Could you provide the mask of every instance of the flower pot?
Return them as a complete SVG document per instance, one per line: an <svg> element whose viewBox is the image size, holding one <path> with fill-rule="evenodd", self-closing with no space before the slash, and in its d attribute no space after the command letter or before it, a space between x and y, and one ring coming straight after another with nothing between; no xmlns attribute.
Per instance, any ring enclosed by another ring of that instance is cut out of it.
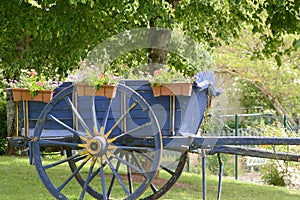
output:
<svg viewBox="0 0 300 200"><path fill-rule="evenodd" d="M153 87L152 85L152 90L155 97L160 96L180 96L178 95L187 96L191 96L192 88L192 83L171 83L169 84L165 84L158 86L154 85Z"/></svg>
<svg viewBox="0 0 300 200"><path fill-rule="evenodd" d="M30 93L30 91L29 89L21 88L11 88L13 96L13 100L16 101L23 101L27 100L30 101L37 101L48 102L52 99L53 91L54 90L41 90L39 91L37 96L33 97Z"/></svg>
<svg viewBox="0 0 300 200"><path fill-rule="evenodd" d="M78 96L104 96L108 98L114 98L116 94L117 85L101 85L100 89L98 90L94 90L96 89L92 86L84 84L78 83L76 85Z"/></svg>

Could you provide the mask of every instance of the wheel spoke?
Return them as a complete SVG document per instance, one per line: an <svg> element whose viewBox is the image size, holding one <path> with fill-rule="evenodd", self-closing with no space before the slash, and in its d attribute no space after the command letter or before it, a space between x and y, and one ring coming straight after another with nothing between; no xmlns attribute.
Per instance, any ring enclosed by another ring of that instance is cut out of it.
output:
<svg viewBox="0 0 300 200"><path fill-rule="evenodd" d="M174 175L176 173L174 171L162 165L160 165L160 168L164 170L170 174L170 175Z"/></svg>
<svg viewBox="0 0 300 200"><path fill-rule="evenodd" d="M107 193L109 199L114 183L115 179L116 176L114 174L113 177L112 177L110 185L108 191L108 195ZM116 169L115 167L116 172L118 172L121 162L119 160L116 165ZM120 153L120 157L122 158L123 157L123 153Z"/></svg>
<svg viewBox="0 0 300 200"><path fill-rule="evenodd" d="M83 151L78 154L81 156L76 158L72 160L75 162L77 162L85 159L88 155L88 151L86 150Z"/></svg>
<svg viewBox="0 0 300 200"><path fill-rule="evenodd" d="M139 161L137 157L136 152L133 152L132 154L133 158L140 168L144 171L145 171L143 167L142 166L142 165ZM153 183L151 183L150 186L151 190L155 193L158 191ZM151 161L153 161L152 158Z"/></svg>
<svg viewBox="0 0 300 200"><path fill-rule="evenodd" d="M82 118L81 116L72 102L69 97L66 97L64 98L65 100L68 104L72 110L73 112L76 116L80 123L83 127L88 135L91 137L95 136L94 135L93 133L89 128L85 122Z"/></svg>
<svg viewBox="0 0 300 200"><path fill-rule="evenodd" d="M69 162L67 161L73 160L81 156L82 155L78 154L67 158L53 163L46 165L42 166L45 168L43 169L48 169L64 163Z"/></svg>
<svg viewBox="0 0 300 200"><path fill-rule="evenodd" d="M130 193L127 188L125 184L121 178L117 171L112 164L110 160L107 159L109 158L105 155L106 162L108 163L110 168L112 171L114 175L114 178L115 176L121 185L126 194L129 195Z"/></svg>
<svg viewBox="0 0 300 200"><path fill-rule="evenodd" d="M57 189L59 191L60 191L70 182L73 177L74 179L74 177L82 168L92 156L90 155L88 155L82 163L71 175L70 177L69 175L69 179L68 177L65 182L60 185Z"/></svg>
<svg viewBox="0 0 300 200"><path fill-rule="evenodd" d="M61 125L67 129L77 137L79 137L79 136L78 132L63 122L57 118L55 117L51 114L49 114L48 117L53 120L57 122L57 123Z"/></svg>
<svg viewBox="0 0 300 200"><path fill-rule="evenodd" d="M91 180L95 178L98 173L99 175L100 170L100 166L93 174L91 177ZM101 165L99 161L99 160L98 158L99 166ZM109 159L109 160L113 158L112 157L110 158ZM105 163L104 162L104 164L105 164Z"/></svg>
<svg viewBox="0 0 300 200"><path fill-rule="evenodd" d="M117 136L113 138L110 138L109 141L112 142L126 135L129 135L134 133L140 130L149 126L151 126L152 123L150 122L148 122L131 130Z"/></svg>
<svg viewBox="0 0 300 200"><path fill-rule="evenodd" d="M158 191L158 190L152 182L150 185L150 187L153 192L153 193L157 193Z"/></svg>
<svg viewBox="0 0 300 200"><path fill-rule="evenodd" d="M106 110L105 113L102 123L102 126L101 124L102 131L100 131L100 133L101 137L104 133L104 129L105 130L109 114L111 106L112 100L112 98L109 98L108 101L108 105Z"/></svg>
<svg viewBox="0 0 300 200"><path fill-rule="evenodd" d="M135 128L131 130L126 132L127 136L128 135L132 134L144 128L148 127L152 125L152 122L148 122Z"/></svg>
<svg viewBox="0 0 300 200"><path fill-rule="evenodd" d="M92 114L94 127L95 131L94 129L94 134L98 133L99 132L99 128L97 120L96 109L95 100L95 96L93 96L92 95L91 100Z"/></svg>
<svg viewBox="0 0 300 200"><path fill-rule="evenodd" d="M160 168L164 170L170 174L170 175L174 175L176 173L174 171L160 164ZM142 152L140 152L141 154L142 155L147 159L151 161L152 163L153 161L153 159L149 156L146 154Z"/></svg>
<svg viewBox="0 0 300 200"><path fill-rule="evenodd" d="M46 140L42 139L44 140L38 140L38 144L41 146L54 146L56 145L68 147L78 147L79 144L77 143L73 143L65 142L54 140Z"/></svg>
<svg viewBox="0 0 300 200"><path fill-rule="evenodd" d="M144 173L146 173L143 167L142 166L142 165L138 159L136 154L134 151L132 154L132 157L140 169L143 170Z"/></svg>
<svg viewBox="0 0 300 200"><path fill-rule="evenodd" d="M130 163L125 160L111 153L107 152L108 154L112 154L111 156L112 156L116 159L120 161L126 165L130 167L143 175L146 176L146 175L142 170Z"/></svg>
<svg viewBox="0 0 300 200"><path fill-rule="evenodd" d="M100 171L100 166L92 175L90 179L92 180L98 175Z"/></svg>
<svg viewBox="0 0 300 200"><path fill-rule="evenodd" d="M132 178L131 169L128 165L127 167L127 173L128 181L129 189L130 193L133 193L133 191ZM125 157L126 157L126 161L129 162L130 162L129 154L126 154Z"/></svg>
<svg viewBox="0 0 300 200"><path fill-rule="evenodd" d="M115 146L117 149L122 150L129 150L142 151L153 152L156 150L153 148L145 147L141 147L127 146Z"/></svg>
<svg viewBox="0 0 300 200"><path fill-rule="evenodd" d="M138 105L137 102L134 102L123 114L113 126L105 135L106 138L108 138L114 129L119 125L129 112L133 109Z"/></svg>
<svg viewBox="0 0 300 200"><path fill-rule="evenodd" d="M104 134L104 133L106 126L109 114L109 113L111 106L112 98L109 98L108 101L108 105L105 112L102 122L100 129L101 130L98 130L94 131L96 135L101 136L105 135Z"/></svg>
<svg viewBox="0 0 300 200"><path fill-rule="evenodd" d="M104 172L102 162L102 157L100 158L101 160L99 164L101 164L100 169L100 175L102 187L103 195L103 200L107 200L107 195L106 186Z"/></svg>
<svg viewBox="0 0 300 200"><path fill-rule="evenodd" d="M97 159L93 158L92 161L87 177L85 182L83 188L82 192L80 196L80 199L83 199L86 192L87 188L88 185L91 180L91 176L96 160Z"/></svg>

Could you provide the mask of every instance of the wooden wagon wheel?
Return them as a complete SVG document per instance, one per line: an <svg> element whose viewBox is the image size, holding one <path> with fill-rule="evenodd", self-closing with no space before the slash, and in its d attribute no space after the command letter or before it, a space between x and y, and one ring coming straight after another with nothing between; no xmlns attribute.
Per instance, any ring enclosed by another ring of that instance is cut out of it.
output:
<svg viewBox="0 0 300 200"><path fill-rule="evenodd" d="M80 98L76 99L74 104L74 87L70 87L62 91L52 99L52 101L46 105L37 122L32 143L32 152L37 171L42 181L53 196L59 199L78 198L82 199L88 194L95 198L100 199L118 198L127 199L137 199L147 188L155 177L160 164L162 145L161 135L159 125L152 109L142 97L130 88L120 84L117 89L117 94L115 98L111 99L102 97L103 102L100 106L106 105L103 113L98 113L96 101L92 101L92 108L90 113L92 128L77 107L80 103ZM59 160L52 160L43 158L42 151L45 147L58 147L67 152L67 157ZM74 127L70 124L64 122L57 114L57 108L66 106L66 112L71 109L71 115L75 118L78 123ZM70 134L50 136L45 134L47 128L52 123L59 124ZM154 143L150 146L146 147L140 144L128 146L128 141L142 141L149 138ZM80 188L77 194L72 194L68 190L74 186L74 179L79 182ZM68 164L72 171L69 174L56 172L65 167ZM145 169L142 163L147 160L148 169ZM142 120L137 119L132 116L142 116ZM102 114L100 122L97 118ZM123 191L117 193L113 190ZM56 179L59 173L59 180Z"/></svg>
<svg viewBox="0 0 300 200"><path fill-rule="evenodd" d="M162 179L158 177L157 177L153 180L151 184L151 188L152 194L151 194L146 197L142 197L143 200L147 200L158 199L160 198L172 188L182 173L183 171L188 158L188 153L187 151L183 152L179 152L167 150L163 150L164 152L167 151L173 153L178 153L177 158L177 159L172 161L172 166L170 166L162 161L160 165L160 171L167 172L165 173L169 176Z"/></svg>
<svg viewBox="0 0 300 200"><path fill-rule="evenodd" d="M165 154L176 154L175 156L176 160L171 160L171 164L167 162L161 162L159 167L159 171L163 171L166 172L167 176L162 179L156 176L154 180L155 181L151 181L150 188L145 192L146 193L139 198L147 200L153 199L157 199L161 197L172 188L182 173L183 171L188 158L188 153L187 151L183 152L174 151L170 150L162 150L163 154L162 156L163 158ZM146 162L144 162L147 166L149 162L153 162L153 158L146 153L138 152L138 155ZM69 162L71 168L74 172L76 170L76 166L73 162ZM127 159L130 157L131 152L123 152L123 157L128 156ZM83 186L84 182L80 176L76 176L77 179ZM94 197L98 197L97 196L94 191L91 191ZM68 156L72 155L70 151L67 151ZM120 152L117 153L121 154Z"/></svg>

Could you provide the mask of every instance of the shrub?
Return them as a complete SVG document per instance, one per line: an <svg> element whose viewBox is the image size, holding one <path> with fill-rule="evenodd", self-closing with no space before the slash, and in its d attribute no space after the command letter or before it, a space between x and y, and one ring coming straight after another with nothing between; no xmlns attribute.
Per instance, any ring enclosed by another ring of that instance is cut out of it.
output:
<svg viewBox="0 0 300 200"><path fill-rule="evenodd" d="M7 139L2 137L0 137L0 155L4 155L6 151L7 147Z"/></svg>
<svg viewBox="0 0 300 200"><path fill-rule="evenodd" d="M299 163L295 162L290 162L279 160L271 160L263 167L262 174L262 181L268 184L280 186L284 186L293 187L295 186L300 187L300 170L299 172L300 167ZM280 137L284 138L293 137L297 137L296 133L285 130L282 125L277 123L273 123L272 125L260 125L259 128L264 131L262 136L269 137ZM266 148L275 152L284 152L294 154L299 154L300 150L299 146L295 145L285 146L287 145L279 145L275 146L267 146Z"/></svg>
<svg viewBox="0 0 300 200"><path fill-rule="evenodd" d="M263 182L270 185L279 186L286 186L286 184L284 178L285 174L283 171L279 171L279 167L274 160L270 161L265 165L262 168L262 172L263 174L261 178Z"/></svg>
<svg viewBox="0 0 300 200"><path fill-rule="evenodd" d="M1 155L5 154L7 146L7 142L6 138L7 134L7 124L6 107L6 102L3 96L0 99L0 155Z"/></svg>

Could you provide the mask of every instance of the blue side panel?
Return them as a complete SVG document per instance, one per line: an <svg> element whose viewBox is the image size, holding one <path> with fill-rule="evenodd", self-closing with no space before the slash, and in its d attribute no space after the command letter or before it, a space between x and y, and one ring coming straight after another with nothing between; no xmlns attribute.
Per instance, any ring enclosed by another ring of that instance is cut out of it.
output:
<svg viewBox="0 0 300 200"><path fill-rule="evenodd" d="M188 100L186 108L183 113L183 115L182 119L180 123L179 134L183 135L186 134L196 134L204 116L205 110L207 106L208 97L207 96L207 90L202 90L198 88L194 88L190 99Z"/></svg>
<svg viewBox="0 0 300 200"><path fill-rule="evenodd" d="M192 134L196 134L201 123L207 104L207 90L204 88L193 87L192 97L182 96L176 96L175 101L175 109L174 130L176 134L183 132ZM165 136L170 135L172 125L170 119L170 97L166 96L156 97L153 96L152 89L148 81L125 81L125 84L133 89L146 99L149 104L154 111L158 119L161 129L163 135ZM206 73L204 76L200 76L202 80L207 79L212 82L214 81L213 77L210 73Z"/></svg>
<svg viewBox="0 0 300 200"><path fill-rule="evenodd" d="M30 136L34 135L31 129L34 129L37 121L42 111L47 104L47 103L36 101L29 101L28 104L28 118L30 133L29 131L29 136ZM60 101L55 107L52 114L56 117L58 118L66 124L72 127L73 123L73 119L72 112L69 108L69 107L65 101ZM61 125L57 123L52 120L47 120L47 121L44 128L47 129L52 130L63 129L62 125ZM73 84L70 82L64 82L62 85L54 90L53 96L57 95L60 91L69 86ZM24 119L24 112L20 112L20 119Z"/></svg>
<svg viewBox="0 0 300 200"><path fill-rule="evenodd" d="M153 94L152 89L149 82L147 81L125 81L125 85L126 85L133 89L141 95L147 102L153 110L158 120L163 135L170 135L170 106L170 97L164 96L158 97L154 97ZM140 116L136 116L137 119Z"/></svg>
<svg viewBox="0 0 300 200"><path fill-rule="evenodd" d="M173 126L176 135L187 134L196 134L203 118L207 103L208 87L201 82L193 88L191 97L183 96L175 96L174 124L172 124L171 117L171 98L167 96L155 97L153 95L152 88L148 81L142 81L124 80L123 83L134 90L142 96L153 110L157 118L163 135L169 137ZM151 136L151 126L145 126L149 121L148 113L139 104L130 111L128 115L124 116L125 109L126 110L134 103L134 99L128 97L125 101L118 92L117 96L111 101L111 105L109 110L109 99L105 97L89 97L91 96L78 97L75 102L73 96L68 96L92 132L95 125L94 116L95 113L97 119L96 122L98 129L103 125L103 119L108 111L108 118L106 125L105 132L109 131L116 123L120 117L125 116L113 131L112 136L120 134L132 129L141 128L133 133L135 137L144 136ZM52 115L67 125L80 131L85 131L83 127L75 116L70 107L63 99L53 108ZM39 116L46 104L42 102L29 102L29 125L30 129L34 128ZM45 134L51 136L60 133L68 136L69 132L64 132L65 128L57 122L49 119L45 124ZM64 88L73 84L68 82L55 90L54 96ZM206 76L210 83L214 81L209 73ZM199 77L204 80L205 76ZM54 133L50 133L52 129ZM93 106L94 102L95 108Z"/></svg>

